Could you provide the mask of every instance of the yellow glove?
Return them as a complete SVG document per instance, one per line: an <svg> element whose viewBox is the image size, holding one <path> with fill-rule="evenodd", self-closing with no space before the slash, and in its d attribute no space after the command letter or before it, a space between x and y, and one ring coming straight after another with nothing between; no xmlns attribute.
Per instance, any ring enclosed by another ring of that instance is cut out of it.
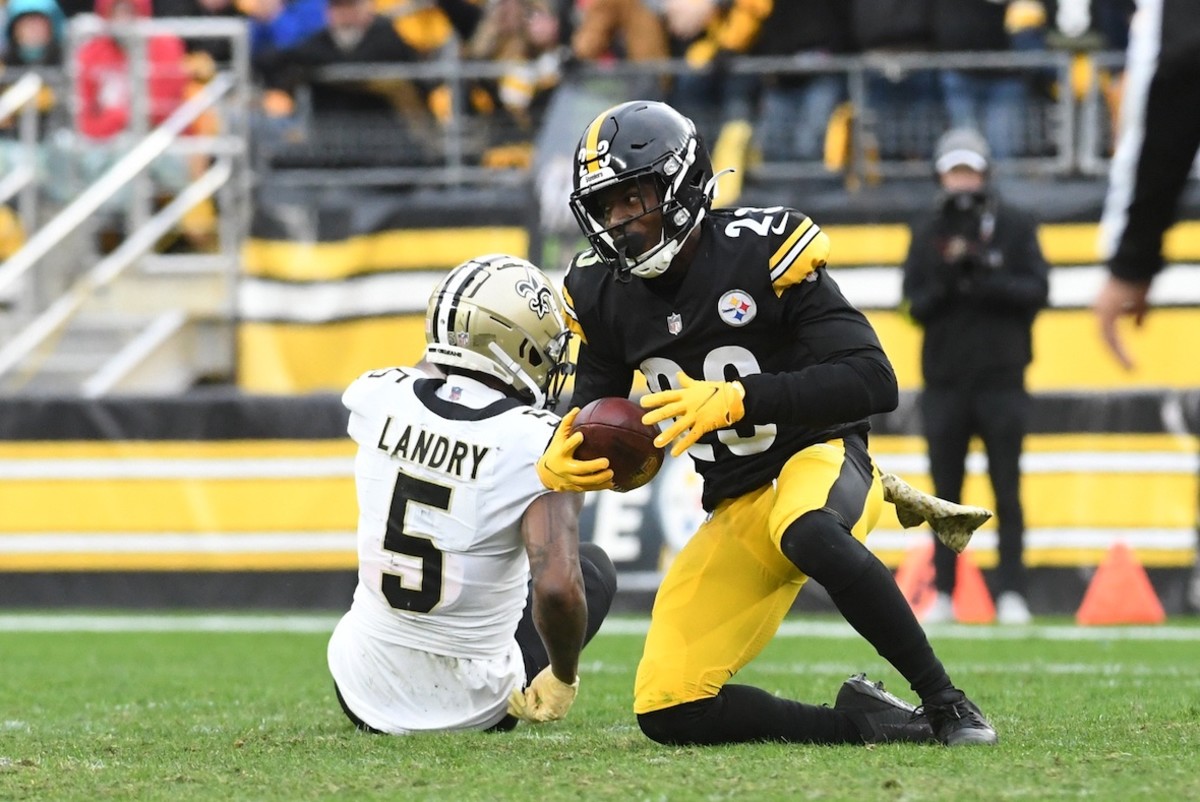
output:
<svg viewBox="0 0 1200 802"><path fill-rule="evenodd" d="M731 426L739 421L745 415L743 401L746 392L740 382L718 382L694 380L681 371L677 376L681 386L679 390L672 389L646 395L640 399L641 406L652 410L642 417L643 424L654 425L668 418L675 418L673 425L655 438L655 446L663 447L679 438L671 450L672 456L679 457L706 433Z"/></svg>
<svg viewBox="0 0 1200 802"><path fill-rule="evenodd" d="M537 460L536 469L540 480L546 488L556 491L587 491L613 489L613 472L609 467L609 461L605 457L582 461L574 458L574 452L583 441L583 434L579 432L572 433L572 426L580 410L576 407L563 417L543 455Z"/></svg>
<svg viewBox="0 0 1200 802"><path fill-rule="evenodd" d="M536 723L563 719L575 700L579 685L578 676L572 684L564 683L555 676L550 667L545 667L524 690L517 688L511 692L508 702L508 713L524 721Z"/></svg>

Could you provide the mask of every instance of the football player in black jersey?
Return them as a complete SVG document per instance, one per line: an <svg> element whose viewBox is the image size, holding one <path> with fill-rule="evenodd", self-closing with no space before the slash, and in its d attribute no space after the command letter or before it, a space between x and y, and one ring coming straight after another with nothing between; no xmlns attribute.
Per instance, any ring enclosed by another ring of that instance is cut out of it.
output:
<svg viewBox="0 0 1200 802"><path fill-rule="evenodd" d="M662 102L632 101L604 111L589 124L579 143L571 207L592 247L574 257L564 281L569 323L581 339L572 405L631 393L634 370L643 373L651 393L642 398L647 424L674 420L657 440L691 456L703 480L703 504L710 516L670 565L657 594L635 689L635 711L644 734L667 744L708 744L763 740L841 744L877 740L938 740L946 744L997 743L997 735L975 704L953 685L888 569L863 545L886 500L879 473L867 449L868 415L894 410L899 396L894 372L868 320L846 300L825 267L830 241L813 220L789 207L712 209L716 177L692 121ZM751 687L727 682L770 641L809 575L822 584L846 620L907 679L923 704L917 710L888 694L854 693L848 682L833 708L786 700ZM595 462L575 462L571 445L582 437L559 432L538 465L543 482L554 489L588 490L608 487Z"/></svg>

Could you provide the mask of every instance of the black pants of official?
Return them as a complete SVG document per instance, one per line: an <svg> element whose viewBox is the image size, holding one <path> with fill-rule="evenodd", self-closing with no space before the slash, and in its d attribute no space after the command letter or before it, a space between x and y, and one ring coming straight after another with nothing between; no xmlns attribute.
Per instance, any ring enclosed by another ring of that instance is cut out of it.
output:
<svg viewBox="0 0 1200 802"><path fill-rule="evenodd" d="M1023 560L1024 520L1020 494L1021 475L1020 460L1028 424L1030 398L1024 387L1010 388L927 388L921 396L921 410L929 457L931 475L937 495L949 501L961 502L968 449L972 436L980 436L985 447L989 476L995 497L998 523L998 564L993 591L997 594L1009 591L1025 594L1026 577ZM935 584L939 592L952 594L956 581L957 555L942 543L935 542Z"/></svg>
<svg viewBox="0 0 1200 802"><path fill-rule="evenodd" d="M581 543L579 548L581 572L583 576L587 609L587 623L584 642L584 646L595 636L609 611L616 591L616 574L615 567L605 551L595 543ZM525 608L515 634L523 655L527 683L550 664L549 656L533 622L531 585ZM335 694L344 713L359 730L377 734L381 732L368 725L349 709L335 683ZM507 714L501 721L491 727L490 731L505 731L513 729L517 723L517 719Z"/></svg>

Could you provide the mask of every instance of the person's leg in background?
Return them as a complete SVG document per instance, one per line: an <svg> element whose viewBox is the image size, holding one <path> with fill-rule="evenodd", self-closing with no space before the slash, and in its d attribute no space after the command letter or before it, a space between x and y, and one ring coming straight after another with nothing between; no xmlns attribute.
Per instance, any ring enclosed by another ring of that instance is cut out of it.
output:
<svg viewBox="0 0 1200 802"><path fill-rule="evenodd" d="M979 131L981 127L977 109L977 78L965 71L947 69L938 72L938 80L941 90L948 126L954 128L973 128Z"/></svg>
<svg viewBox="0 0 1200 802"><path fill-rule="evenodd" d="M1026 127L1035 123L1027 118L1032 112L1028 88L1023 78L1012 76L983 78L983 131L996 161L1029 155L1030 130Z"/></svg>
<svg viewBox="0 0 1200 802"><path fill-rule="evenodd" d="M1022 387L983 391L977 396L975 415L987 454L989 474L995 498L998 523L998 566L995 585L998 621L1003 624L1027 624L1031 618L1025 598L1027 581L1023 555L1025 527L1021 497L1021 471L1020 462L1031 402L1028 394Z"/></svg>
<svg viewBox="0 0 1200 802"><path fill-rule="evenodd" d="M969 391L958 388L925 388L921 395L920 408L929 461L930 473L936 495L948 501L960 503L965 474L966 460L972 433L972 415ZM935 538L934 546L935 584L937 596L933 605L926 613L923 619L924 623L946 623L954 620L952 599L957 577L957 554Z"/></svg>

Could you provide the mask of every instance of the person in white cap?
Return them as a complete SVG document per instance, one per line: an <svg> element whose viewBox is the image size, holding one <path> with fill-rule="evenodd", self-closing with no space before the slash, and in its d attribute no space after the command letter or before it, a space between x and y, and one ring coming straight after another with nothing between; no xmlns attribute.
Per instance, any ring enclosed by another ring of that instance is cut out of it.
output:
<svg viewBox="0 0 1200 802"><path fill-rule="evenodd" d="M1020 460L1031 400L1025 386L1025 372L1032 359L1032 326L1036 313L1047 304L1049 269L1038 244L1035 220L1027 213L1003 202L989 185L990 153L985 139L973 129L948 130L936 145L934 165L941 191L935 209L914 224L910 248L904 264L903 296L912 318L924 328L922 351L923 391L919 402L936 494L949 501L960 501L970 438L980 436L985 448L999 527L999 565L994 577L998 621L1009 624L1027 624L1031 617L1025 598L1025 572L1023 562L1024 519L1020 496ZM923 618L925 623L954 621L952 597L956 581L957 555L941 543L935 543L936 601Z"/></svg>

